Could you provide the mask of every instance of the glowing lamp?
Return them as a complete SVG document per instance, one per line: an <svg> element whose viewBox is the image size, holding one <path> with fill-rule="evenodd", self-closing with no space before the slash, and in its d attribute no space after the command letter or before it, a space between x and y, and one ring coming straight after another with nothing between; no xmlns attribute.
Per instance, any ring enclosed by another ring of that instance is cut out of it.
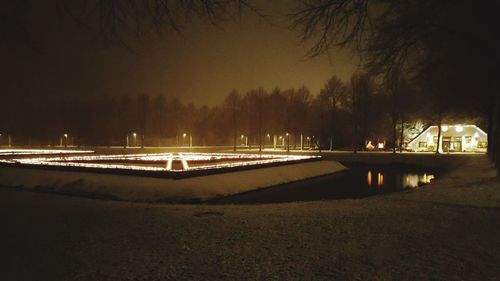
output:
<svg viewBox="0 0 500 281"><path fill-rule="evenodd" d="M444 132L448 131L448 126L446 125L442 125L441 128L442 131Z"/></svg>
<svg viewBox="0 0 500 281"><path fill-rule="evenodd" d="M455 128L456 132L463 132L463 126L459 125L458 124Z"/></svg>

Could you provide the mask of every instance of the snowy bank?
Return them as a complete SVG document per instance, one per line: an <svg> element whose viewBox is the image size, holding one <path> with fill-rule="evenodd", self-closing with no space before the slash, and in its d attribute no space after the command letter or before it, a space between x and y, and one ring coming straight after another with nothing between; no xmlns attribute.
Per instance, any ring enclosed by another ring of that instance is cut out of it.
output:
<svg viewBox="0 0 500 281"><path fill-rule="evenodd" d="M21 188L101 198L109 198L122 200L156 202L163 201L172 202L204 200L220 196L225 196L258 189L335 173L347 169L341 164L334 161L315 161L272 167L254 169L182 179L153 178L133 176L66 171L62 171L5 167L0 167L0 185Z"/></svg>

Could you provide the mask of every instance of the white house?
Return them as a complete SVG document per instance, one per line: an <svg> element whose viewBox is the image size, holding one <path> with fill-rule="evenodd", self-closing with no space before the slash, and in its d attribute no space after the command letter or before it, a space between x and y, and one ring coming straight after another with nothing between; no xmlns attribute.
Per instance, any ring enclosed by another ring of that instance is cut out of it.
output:
<svg viewBox="0 0 500 281"><path fill-rule="evenodd" d="M441 125L440 152L486 152L487 146L487 135L485 132L475 125ZM407 144L407 149L411 151L435 151L438 138L438 126L434 125L428 127Z"/></svg>

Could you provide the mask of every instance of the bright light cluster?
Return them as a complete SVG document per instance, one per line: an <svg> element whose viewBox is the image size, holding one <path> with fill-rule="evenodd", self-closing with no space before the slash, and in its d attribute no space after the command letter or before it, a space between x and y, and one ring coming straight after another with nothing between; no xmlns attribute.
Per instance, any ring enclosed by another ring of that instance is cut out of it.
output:
<svg viewBox="0 0 500 281"><path fill-rule="evenodd" d="M0 163L21 164L53 166L110 169L150 171L180 172L218 169L249 166L256 166L268 164L282 163L320 158L320 156L288 155L252 154L206 153L156 153L154 154L134 154L112 155L94 155L72 156L60 156L56 157L52 156L42 157L22 158L0 159ZM174 161L180 161L181 169L171 167ZM143 165L136 165L136 161L147 162ZM117 163L105 163L107 162L119 162Z"/></svg>
<svg viewBox="0 0 500 281"><path fill-rule="evenodd" d="M6 156L27 155L39 155L44 154L42 155L53 154L75 154L94 153L94 151L88 150L61 150L39 149L0 149L0 156Z"/></svg>

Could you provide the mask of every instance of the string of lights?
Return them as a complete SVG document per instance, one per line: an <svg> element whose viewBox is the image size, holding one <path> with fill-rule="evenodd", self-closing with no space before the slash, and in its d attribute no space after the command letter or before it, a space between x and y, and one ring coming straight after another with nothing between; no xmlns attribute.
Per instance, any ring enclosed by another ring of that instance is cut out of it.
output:
<svg viewBox="0 0 500 281"><path fill-rule="evenodd" d="M102 155L60 156L56 157L52 156L38 157L20 158L0 159L0 163L12 164L69 167L129 170L154 171L162 171L179 172L203 170L212 170L228 168L255 166L308 160L320 158L320 156L290 155L256 154L204 153L155 153L153 154L133 154L111 155ZM183 165L172 165L173 162L179 162ZM146 163L142 165L137 165L137 162Z"/></svg>

